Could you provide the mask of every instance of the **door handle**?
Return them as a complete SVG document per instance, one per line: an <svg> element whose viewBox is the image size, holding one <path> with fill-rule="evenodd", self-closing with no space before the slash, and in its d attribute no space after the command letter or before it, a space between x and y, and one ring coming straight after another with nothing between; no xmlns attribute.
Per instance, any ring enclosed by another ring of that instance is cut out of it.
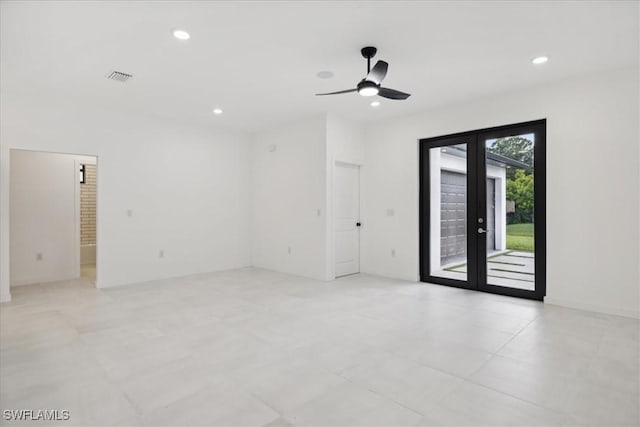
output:
<svg viewBox="0 0 640 427"><path fill-rule="evenodd" d="M356 224L356 227L360 227L361 225L360 221L359 223L358 221Z"/></svg>
<svg viewBox="0 0 640 427"><path fill-rule="evenodd" d="M479 229L478 227L478 233L481 234L488 232L484 229L480 227Z"/></svg>

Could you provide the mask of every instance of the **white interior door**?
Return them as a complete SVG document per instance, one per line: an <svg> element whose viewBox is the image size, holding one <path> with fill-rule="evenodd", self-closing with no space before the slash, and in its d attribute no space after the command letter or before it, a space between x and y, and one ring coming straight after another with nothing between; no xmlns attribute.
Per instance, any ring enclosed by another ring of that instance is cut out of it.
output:
<svg viewBox="0 0 640 427"><path fill-rule="evenodd" d="M354 165L336 164L334 179L334 218L335 240L335 277L359 273L359 223L360 219L359 202L360 197L359 190L359 167Z"/></svg>

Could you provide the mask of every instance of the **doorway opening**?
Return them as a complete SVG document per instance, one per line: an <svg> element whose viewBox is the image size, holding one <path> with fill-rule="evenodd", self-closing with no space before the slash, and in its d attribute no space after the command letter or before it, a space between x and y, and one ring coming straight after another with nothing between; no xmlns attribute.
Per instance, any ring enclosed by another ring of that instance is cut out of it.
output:
<svg viewBox="0 0 640 427"><path fill-rule="evenodd" d="M545 120L543 120L420 140L420 271L421 281L508 295L542 300L546 292L545 275L546 264L545 259Z"/></svg>
<svg viewBox="0 0 640 427"><path fill-rule="evenodd" d="M96 286L97 226L97 157L89 156L11 149L10 155L10 282L12 287L53 282L70 281L79 285Z"/></svg>
<svg viewBox="0 0 640 427"><path fill-rule="evenodd" d="M79 164L78 169L80 176L79 202L80 204L80 255L81 277L95 284L96 276L96 249L97 185L97 160L94 158L83 158L78 160Z"/></svg>

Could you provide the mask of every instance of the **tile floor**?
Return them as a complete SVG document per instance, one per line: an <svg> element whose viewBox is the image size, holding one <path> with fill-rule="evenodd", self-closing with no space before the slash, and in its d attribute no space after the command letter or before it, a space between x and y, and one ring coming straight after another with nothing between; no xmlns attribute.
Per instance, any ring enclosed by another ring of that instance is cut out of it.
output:
<svg viewBox="0 0 640 427"><path fill-rule="evenodd" d="M0 306L0 409L68 409L72 418L62 425L236 425L250 426L330 425L426 425L638 425L640 421L639 370L639 321L568 309L533 302L439 286L357 275L326 283L253 268L249 268L100 290L94 289L87 280L13 288L13 302Z"/></svg>

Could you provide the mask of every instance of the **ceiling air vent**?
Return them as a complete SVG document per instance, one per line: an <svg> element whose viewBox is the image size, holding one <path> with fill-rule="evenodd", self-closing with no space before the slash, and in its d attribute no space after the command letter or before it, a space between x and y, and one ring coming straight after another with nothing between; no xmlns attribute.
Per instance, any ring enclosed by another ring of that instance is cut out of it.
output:
<svg viewBox="0 0 640 427"><path fill-rule="evenodd" d="M129 79L133 77L133 75L117 71L113 71L107 76L107 80L108 79L121 82L125 82Z"/></svg>

